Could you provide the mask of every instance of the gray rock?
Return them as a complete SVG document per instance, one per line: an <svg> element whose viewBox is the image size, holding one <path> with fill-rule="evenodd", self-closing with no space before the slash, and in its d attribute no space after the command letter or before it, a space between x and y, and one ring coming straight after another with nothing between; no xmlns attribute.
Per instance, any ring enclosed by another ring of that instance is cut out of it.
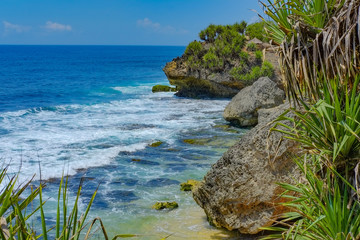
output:
<svg viewBox="0 0 360 240"><path fill-rule="evenodd" d="M219 227L224 227L230 230L237 230L245 234L255 234L259 232L260 227L270 226L277 216L287 210L277 204L285 200L277 196L284 191L276 182L294 182L294 179L300 179L300 174L290 155L300 153L296 143L286 139L280 141L282 135L277 132L271 132L268 139L269 130L273 125L268 123L275 119L289 107L287 103L276 108L266 111L267 121L261 122L254 128L241 138L241 140L227 151L217 163L213 165L211 169L206 175L203 182L198 185L193 191L193 196L195 200L204 210L212 224Z"/></svg>
<svg viewBox="0 0 360 240"><path fill-rule="evenodd" d="M274 107L282 104L285 97L284 91L278 88L277 84L272 81L267 77L262 77L257 80L254 84L243 89L238 93L226 107L223 115L226 120L236 125L243 127L256 125L258 122L258 110L262 108L266 109Z"/></svg>

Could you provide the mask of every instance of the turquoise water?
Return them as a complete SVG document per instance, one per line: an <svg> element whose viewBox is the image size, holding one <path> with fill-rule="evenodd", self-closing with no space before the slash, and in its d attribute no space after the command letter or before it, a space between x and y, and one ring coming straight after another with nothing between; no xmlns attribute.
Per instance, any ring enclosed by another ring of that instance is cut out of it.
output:
<svg viewBox="0 0 360 240"><path fill-rule="evenodd" d="M156 84L169 84L161 69L166 63L183 52L184 47L77 46L0 46L0 142L0 156L4 166L8 165L10 174L20 172L20 181L24 181L35 175L35 180L50 180L44 192L48 202L46 207L49 225L54 222L54 207L59 179L63 173L70 176L70 192L75 195L80 179L84 179L84 188L80 199L83 206L88 202L94 190L100 185L92 210L90 218L100 216L107 224L110 235L117 233L132 233L144 235L143 239L157 239L173 233L172 238L194 238L193 234L187 235L186 229L195 234L203 230L214 231L207 224L202 212L193 201L190 193L179 192L179 183L191 179L201 180L210 167L234 141L238 140L243 131L217 126L226 124L222 117L222 112L229 100L199 100L179 98L170 93L151 93L151 87ZM151 206L157 201L178 201L180 208L170 212L152 210ZM206 145L192 145L184 143L183 139L198 138L205 139ZM161 146L154 148L147 146L156 141L164 141ZM206 234L195 238L204 239Z"/></svg>

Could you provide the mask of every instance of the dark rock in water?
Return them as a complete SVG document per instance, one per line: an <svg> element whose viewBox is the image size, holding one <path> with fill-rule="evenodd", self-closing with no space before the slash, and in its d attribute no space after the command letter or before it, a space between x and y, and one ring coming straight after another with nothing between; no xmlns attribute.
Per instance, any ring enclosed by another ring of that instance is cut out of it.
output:
<svg viewBox="0 0 360 240"><path fill-rule="evenodd" d="M138 159L131 159L132 162L139 164L147 165L151 165L156 166L161 164L158 163L153 161Z"/></svg>
<svg viewBox="0 0 360 240"><path fill-rule="evenodd" d="M122 178L114 180L109 184L118 185L133 186L135 186L138 182L138 180L137 179L125 178Z"/></svg>
<svg viewBox="0 0 360 240"><path fill-rule="evenodd" d="M110 198L115 200L116 201L125 202L129 202L134 201L140 199L138 196L137 197L133 191L121 190L114 190L109 192L108 192L106 196Z"/></svg>
<svg viewBox="0 0 360 240"><path fill-rule="evenodd" d="M152 91L153 93L156 92L175 92L178 90L175 88L173 88L169 86L163 85L156 85L152 87Z"/></svg>
<svg viewBox="0 0 360 240"><path fill-rule="evenodd" d="M179 207L178 203L174 201L175 202L156 202L152 207L152 208L157 210L170 209L174 209Z"/></svg>
<svg viewBox="0 0 360 240"><path fill-rule="evenodd" d="M155 142L154 142L148 145L151 147L158 147L164 143L161 141L157 141Z"/></svg>
<svg viewBox="0 0 360 240"><path fill-rule="evenodd" d="M179 181L165 178L156 178L158 179L154 179L149 181L145 184L145 186L152 187L160 187L165 186L178 184L180 183Z"/></svg>
<svg viewBox="0 0 360 240"><path fill-rule="evenodd" d="M211 169L206 175L203 182L193 189L193 196L195 200L204 210L207 215L214 225L227 228L229 230L236 230L246 234L255 234L259 232L261 227L270 226L279 215L287 210L278 204L285 200L278 195L284 191L276 182L292 182L296 179L300 179L301 175L291 157L291 155L299 153L299 149L297 144L289 140L285 139L281 142L279 150L277 149L282 135L278 132L272 132L268 140L268 135L270 127L269 122L275 119L289 107L287 103L276 108L272 109L265 122L261 122L254 128L241 138L241 140L228 150L217 163L213 165ZM268 142L269 144L269 149L266 148Z"/></svg>
<svg viewBox="0 0 360 240"><path fill-rule="evenodd" d="M272 108L282 104L285 98L285 92L279 88L276 83L272 81L267 77L262 77L257 80L254 84L243 89L238 93L226 107L223 115L226 120L237 126L244 127L257 125L258 121L258 110L263 109Z"/></svg>

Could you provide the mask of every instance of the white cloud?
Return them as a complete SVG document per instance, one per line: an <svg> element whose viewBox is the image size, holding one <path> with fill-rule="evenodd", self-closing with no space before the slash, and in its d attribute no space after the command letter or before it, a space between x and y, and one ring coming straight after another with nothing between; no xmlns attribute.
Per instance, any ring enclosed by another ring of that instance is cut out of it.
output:
<svg viewBox="0 0 360 240"><path fill-rule="evenodd" d="M151 30L155 32L166 33L171 33L184 34L188 32L189 31L183 30L178 30L173 27L168 25L166 26L162 26L160 23L151 21L149 18L145 18L143 19L137 20L137 26L140 27Z"/></svg>
<svg viewBox="0 0 360 240"><path fill-rule="evenodd" d="M7 21L3 21L3 24L5 33L14 32L20 33L25 32L30 30L30 27L11 23Z"/></svg>
<svg viewBox="0 0 360 240"><path fill-rule="evenodd" d="M47 21L45 26L43 27L45 28L52 31L72 31L72 26L70 25L66 25L50 21Z"/></svg>

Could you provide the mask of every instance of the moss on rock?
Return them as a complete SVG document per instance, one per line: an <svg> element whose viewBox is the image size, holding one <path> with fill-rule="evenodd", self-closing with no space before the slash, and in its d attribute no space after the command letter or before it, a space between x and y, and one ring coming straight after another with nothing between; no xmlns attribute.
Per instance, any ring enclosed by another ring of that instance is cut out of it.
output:
<svg viewBox="0 0 360 240"><path fill-rule="evenodd" d="M162 144L164 143L161 141L158 141L154 142L148 145L151 147L158 147Z"/></svg>
<svg viewBox="0 0 360 240"><path fill-rule="evenodd" d="M177 90L178 89L169 86L163 85L156 85L152 87L152 91L153 93L156 92L176 92Z"/></svg>
<svg viewBox="0 0 360 240"><path fill-rule="evenodd" d="M187 180L187 182L181 183L180 186L180 190L183 191L192 191L193 187L199 184L199 182L195 180L189 179L191 180Z"/></svg>
<svg viewBox="0 0 360 240"><path fill-rule="evenodd" d="M178 203L174 201L172 202L156 202L152 207L152 208L157 210L170 209L174 209L179 207Z"/></svg>

